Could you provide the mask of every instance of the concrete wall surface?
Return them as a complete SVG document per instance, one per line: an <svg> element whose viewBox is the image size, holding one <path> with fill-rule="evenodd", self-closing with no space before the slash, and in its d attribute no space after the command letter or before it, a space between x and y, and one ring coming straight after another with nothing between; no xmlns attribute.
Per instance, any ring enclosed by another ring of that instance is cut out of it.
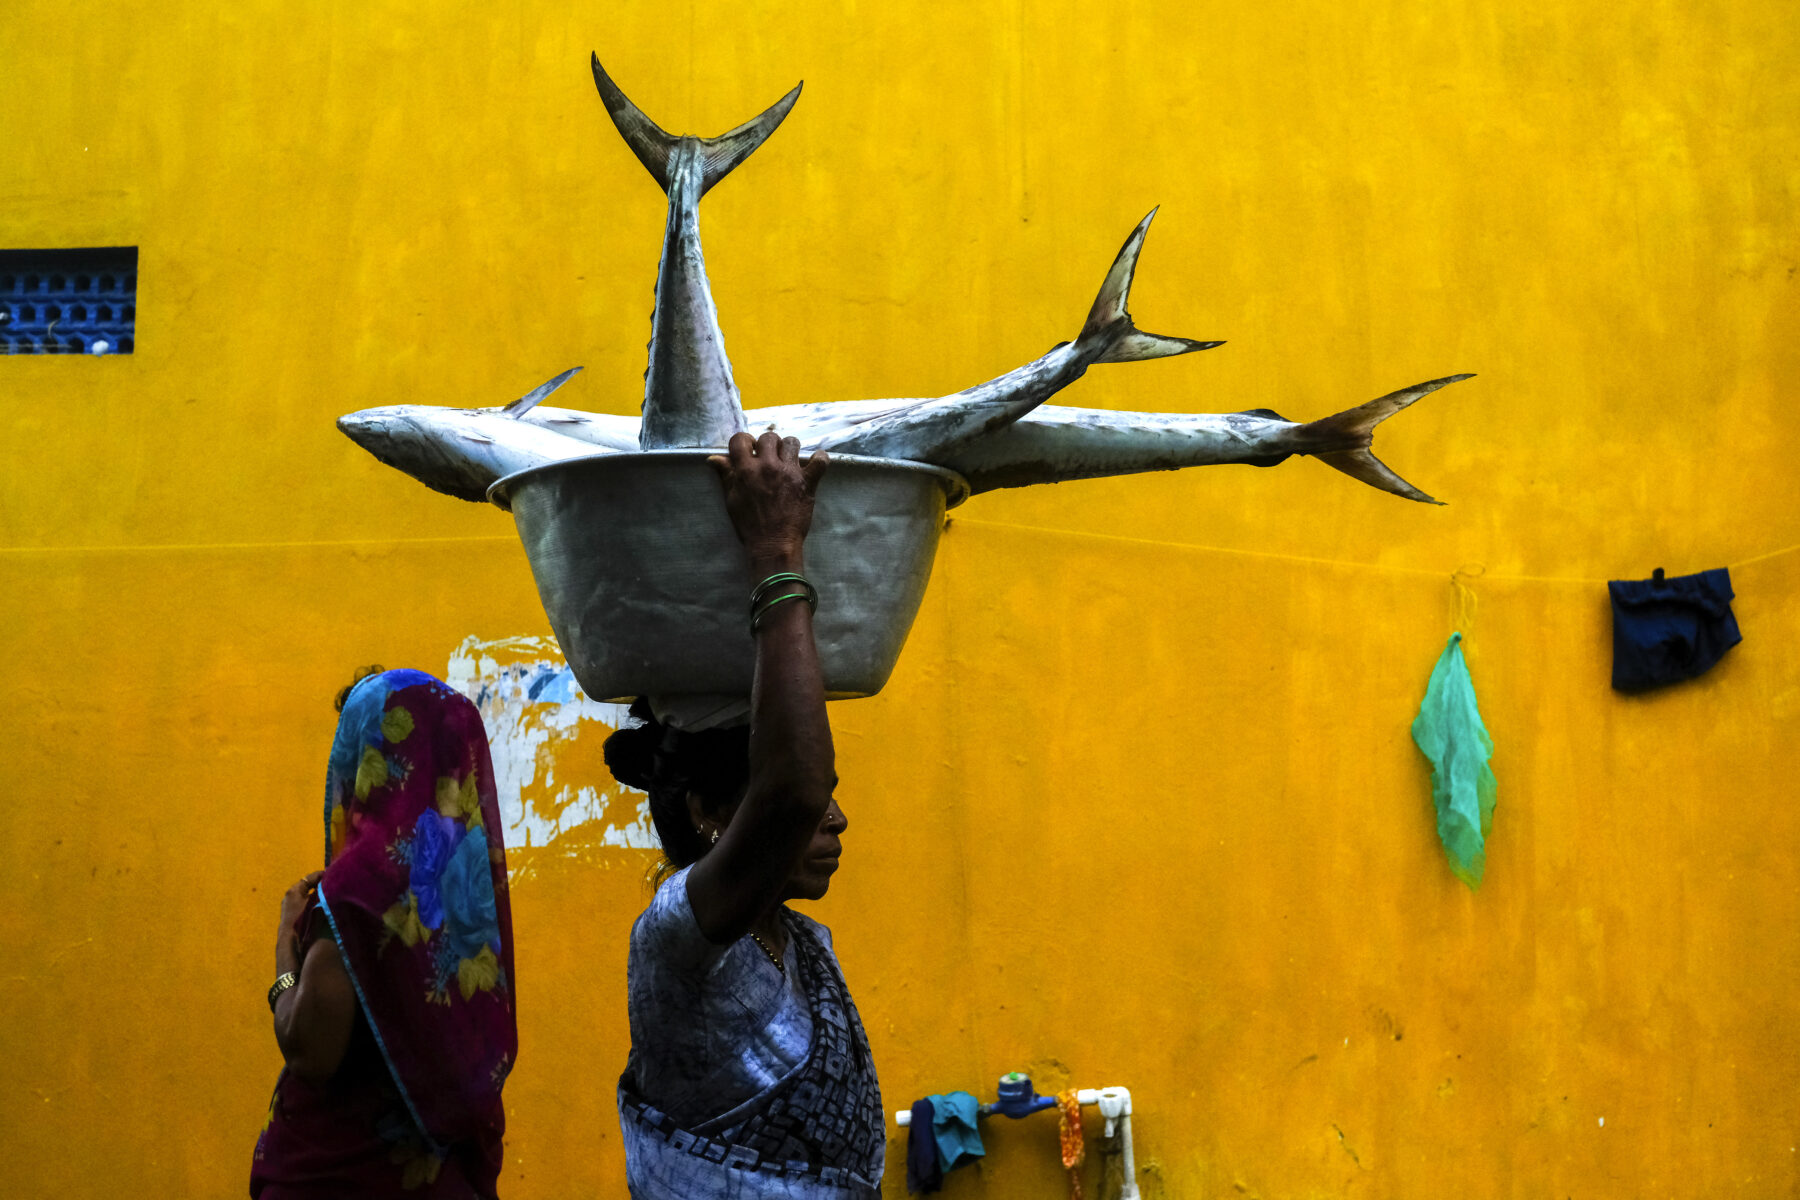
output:
<svg viewBox="0 0 1800 1200"><path fill-rule="evenodd" d="M510 821L521 1027L504 1196L622 1196L613 1087L626 1052L623 949L654 858L638 798L609 779L598 750L617 708L520 684L562 669L508 517L432 493L351 445L332 420L373 404L500 405L568 366L587 367L555 402L607 413L637 410L664 200L608 124L588 76L589 51L666 128L721 133L807 80L788 123L703 205L708 267L747 404L942 394L1003 372L1075 333L1119 241L1157 203L1132 305L1144 329L1230 343L1199 356L1098 368L1061 399L1089 407L1318 417L1433 376L1478 372L1381 427L1376 452L1448 508L1406 503L1306 459L986 494L953 512L923 611L887 691L832 707L849 828L844 869L822 904L873 1044L888 1108L1025 1069L1043 1090L1123 1084L1135 1093L1139 1181L1149 1197L1768 1197L1800 1195L1800 827L1793 749L1800 734L1800 336L1800 30L1789 3L1117 3L408 3L104 6L15 0L0 18L0 248L136 245L141 255L134 354L0 358L0 685L11 703L0 826L1 1192L12 1195L238 1196L279 1063L263 1001L280 893L315 865L332 696L359 663L423 667L482 694ZM1731 565L1745 641L1704 679L1637 699L1612 693L1606 580ZM1433 829L1428 768L1408 736L1432 664L1458 623L1495 751L1500 800L1479 891L1452 878ZM948 1179L947 1198L1063 1195L1053 1117L987 1127L987 1161ZM885 1194L903 1196L903 1137L894 1139Z"/></svg>

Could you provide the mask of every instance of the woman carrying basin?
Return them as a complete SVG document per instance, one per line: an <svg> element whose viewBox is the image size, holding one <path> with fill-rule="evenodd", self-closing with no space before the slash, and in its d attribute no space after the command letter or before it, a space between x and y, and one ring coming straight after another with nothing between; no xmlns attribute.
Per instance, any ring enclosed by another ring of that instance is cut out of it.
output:
<svg viewBox="0 0 1800 1200"><path fill-rule="evenodd" d="M748 554L756 668L747 725L682 730L659 720L647 700L633 706L642 723L615 733L606 744L607 763L621 782L645 789L670 870L632 931L627 979L633 1048L618 1089L630 1189L639 1200L774 1196L821 1200L875 1196L882 1176L884 1133L880 1096L868 1044L824 926L788 908L788 901L822 899L838 865L846 819L832 795L837 778L802 553L817 485L827 463L821 452L802 465L795 440L738 433L714 463L722 476L730 518Z"/></svg>

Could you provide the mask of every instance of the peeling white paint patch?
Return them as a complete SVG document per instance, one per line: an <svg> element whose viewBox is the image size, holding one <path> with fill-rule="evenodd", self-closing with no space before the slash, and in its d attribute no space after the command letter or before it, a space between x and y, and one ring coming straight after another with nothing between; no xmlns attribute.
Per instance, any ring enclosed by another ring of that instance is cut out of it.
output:
<svg viewBox="0 0 1800 1200"><path fill-rule="evenodd" d="M574 738L601 740L628 720L626 705L592 701L583 694L552 639L530 635L485 641L471 635L451 654L445 680L477 705L488 733L498 799L507 847L548 847L577 827L584 830L583 844L657 849L660 845L650 824L647 796L607 777L557 783L556 747Z"/></svg>

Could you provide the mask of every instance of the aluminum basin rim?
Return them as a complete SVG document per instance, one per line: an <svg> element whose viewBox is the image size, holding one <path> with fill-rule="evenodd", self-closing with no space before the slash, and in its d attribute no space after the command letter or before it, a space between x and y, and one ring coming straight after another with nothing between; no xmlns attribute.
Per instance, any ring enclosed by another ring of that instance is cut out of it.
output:
<svg viewBox="0 0 1800 1200"><path fill-rule="evenodd" d="M653 450L600 452L532 466L502 477L490 485L485 493L488 500L503 511L510 512L510 490L516 484L536 476L591 463L663 459L678 460L695 460L726 452L722 449L688 448L670 448ZM948 468L916 461L875 456L831 453L831 462L918 472L934 476L945 491L945 511L958 506L970 497L970 486L963 476Z"/></svg>

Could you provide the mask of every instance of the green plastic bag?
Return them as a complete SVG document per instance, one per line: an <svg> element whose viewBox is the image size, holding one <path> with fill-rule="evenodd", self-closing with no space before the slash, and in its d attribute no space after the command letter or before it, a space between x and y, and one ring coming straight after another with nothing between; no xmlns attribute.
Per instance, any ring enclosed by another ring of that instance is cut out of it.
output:
<svg viewBox="0 0 1800 1200"><path fill-rule="evenodd" d="M1419 748L1433 764L1433 789L1438 831L1453 872L1473 890L1481 882L1485 865L1485 842L1490 832L1496 796L1496 779L1488 764L1494 747L1481 719L1472 681L1459 644L1462 634L1452 634L1432 673L1411 734Z"/></svg>

